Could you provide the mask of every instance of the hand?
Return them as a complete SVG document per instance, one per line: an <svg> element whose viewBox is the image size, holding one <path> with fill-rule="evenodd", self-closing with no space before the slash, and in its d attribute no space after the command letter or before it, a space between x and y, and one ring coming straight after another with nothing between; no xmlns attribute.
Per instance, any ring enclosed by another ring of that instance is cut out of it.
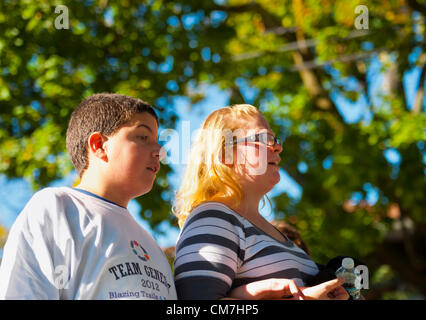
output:
<svg viewBox="0 0 426 320"><path fill-rule="evenodd" d="M291 296L293 300L304 300L305 298L303 292L298 288L296 284L293 280L276 278L278 279L270 279L257 281L238 287L234 289L230 292L229 298L251 300L255 300L266 299L268 300L281 299L285 297Z"/></svg>
<svg viewBox="0 0 426 320"><path fill-rule="evenodd" d="M307 300L348 300L349 296L345 289L341 286L345 281L341 278L338 278L331 280L312 287L302 288L302 291Z"/></svg>

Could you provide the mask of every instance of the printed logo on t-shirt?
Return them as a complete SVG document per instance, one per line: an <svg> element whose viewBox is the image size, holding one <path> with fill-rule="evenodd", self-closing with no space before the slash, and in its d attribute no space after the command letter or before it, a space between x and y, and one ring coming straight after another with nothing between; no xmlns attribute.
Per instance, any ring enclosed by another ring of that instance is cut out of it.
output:
<svg viewBox="0 0 426 320"><path fill-rule="evenodd" d="M135 240L131 240L130 243L130 247L132 248L133 252L137 257L143 261L148 261L150 258L146 250Z"/></svg>
<svg viewBox="0 0 426 320"><path fill-rule="evenodd" d="M122 279L136 276L140 276L140 289L128 291L133 293L134 295L120 293L109 291L109 298L111 299L133 297L139 298L139 295L146 298L155 299L167 299L166 297L161 295L162 289L163 288L167 289L167 294L170 294L171 285L165 274L158 269L136 262L128 261L111 266L108 270L110 274L114 276L115 281L122 281ZM138 282L131 280L131 286L138 286ZM126 283L123 288L127 285Z"/></svg>
<svg viewBox="0 0 426 320"><path fill-rule="evenodd" d="M108 268L109 273L113 276L114 281L114 285L110 285L106 292L109 299L152 299L161 300L170 298L174 299L173 292L169 292L172 287L172 280L168 279L168 274L159 270L155 254L150 252L151 257L148 252L141 244L142 243L132 239L129 243L131 254L129 251L129 260L124 260L121 256L119 262L115 260L113 265ZM140 259L135 261L136 258L130 258L133 254Z"/></svg>

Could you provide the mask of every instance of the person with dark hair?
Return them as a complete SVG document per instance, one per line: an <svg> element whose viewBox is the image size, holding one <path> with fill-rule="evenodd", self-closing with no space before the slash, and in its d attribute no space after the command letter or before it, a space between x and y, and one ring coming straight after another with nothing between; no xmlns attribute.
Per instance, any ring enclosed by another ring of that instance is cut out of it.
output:
<svg viewBox="0 0 426 320"><path fill-rule="evenodd" d="M294 228L288 224L283 221L275 220L274 220L270 223L282 233L286 235L292 242L303 250L306 254L310 255L309 249L303 240L299 232Z"/></svg>
<svg viewBox="0 0 426 320"><path fill-rule="evenodd" d="M66 136L66 146L72 161L80 177L80 183L75 188L65 187L46 188L34 194L11 228L4 251L0 272L0 299L177 299L171 268L165 255L149 233L136 222L126 208L130 200L150 191L160 166L160 146L157 142L158 128L158 119L153 107L141 100L118 94L102 93L86 98L72 113Z"/></svg>

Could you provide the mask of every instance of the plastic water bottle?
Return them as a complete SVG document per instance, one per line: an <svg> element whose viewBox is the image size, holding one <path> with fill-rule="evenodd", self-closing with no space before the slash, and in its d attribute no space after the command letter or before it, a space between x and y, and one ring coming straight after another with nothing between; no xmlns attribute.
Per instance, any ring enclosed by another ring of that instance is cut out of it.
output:
<svg viewBox="0 0 426 320"><path fill-rule="evenodd" d="M353 299L354 300L359 300L360 298L360 288L356 288L356 280L358 275L354 269L354 262L352 258L344 258L342 261L342 265L336 272L336 276L339 278L343 278L345 282L342 285L348 293Z"/></svg>

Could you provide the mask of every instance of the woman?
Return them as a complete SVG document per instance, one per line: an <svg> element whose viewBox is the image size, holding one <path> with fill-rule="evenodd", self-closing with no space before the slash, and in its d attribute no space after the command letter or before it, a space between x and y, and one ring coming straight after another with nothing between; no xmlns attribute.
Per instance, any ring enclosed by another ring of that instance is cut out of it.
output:
<svg viewBox="0 0 426 320"><path fill-rule="evenodd" d="M182 228L176 247L175 270L175 281L179 299L215 299L231 297L240 298L285 298L291 296L301 298L316 299L321 298L346 299L347 295L337 279L328 282L315 287L305 288L305 282L318 273L318 267L303 250L298 247L259 214L259 204L265 196L280 180L279 165L282 146L257 108L250 105L235 105L214 111L204 122L192 148L181 186L177 194L174 211Z"/></svg>

